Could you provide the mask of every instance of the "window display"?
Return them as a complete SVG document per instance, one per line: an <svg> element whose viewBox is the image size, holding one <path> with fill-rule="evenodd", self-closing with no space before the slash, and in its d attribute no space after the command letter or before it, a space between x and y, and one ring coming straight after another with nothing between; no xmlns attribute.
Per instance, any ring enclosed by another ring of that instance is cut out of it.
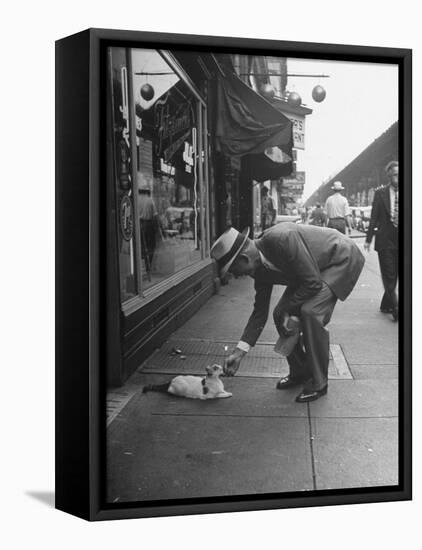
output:
<svg viewBox="0 0 422 550"><path fill-rule="evenodd" d="M136 127L136 184L141 250L139 265L143 290L194 263L202 258L201 203L200 181L198 156L199 146L198 134L200 130L199 102L187 85L174 71L156 50L132 49L133 95L135 105Z"/></svg>
<svg viewBox="0 0 422 550"><path fill-rule="evenodd" d="M112 79L112 97L114 152L119 256L122 303L137 295L142 297L145 291L205 257L209 246L207 211L208 193L206 171L206 112L204 103L192 85L174 69L175 62L169 53L146 49L109 48L109 55Z"/></svg>

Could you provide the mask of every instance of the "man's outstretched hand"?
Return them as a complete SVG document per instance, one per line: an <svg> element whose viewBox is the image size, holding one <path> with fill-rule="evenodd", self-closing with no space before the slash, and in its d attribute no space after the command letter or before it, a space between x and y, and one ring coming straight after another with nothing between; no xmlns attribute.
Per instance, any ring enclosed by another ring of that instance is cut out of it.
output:
<svg viewBox="0 0 422 550"><path fill-rule="evenodd" d="M229 377L234 376L239 368L241 360L246 352L238 348L234 348L236 349L224 360L224 364L223 368L225 376Z"/></svg>

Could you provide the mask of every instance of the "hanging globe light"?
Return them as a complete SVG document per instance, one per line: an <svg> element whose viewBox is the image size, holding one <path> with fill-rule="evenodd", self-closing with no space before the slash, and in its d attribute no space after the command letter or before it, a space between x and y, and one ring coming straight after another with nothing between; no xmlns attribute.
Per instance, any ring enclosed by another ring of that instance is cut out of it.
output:
<svg viewBox="0 0 422 550"><path fill-rule="evenodd" d="M314 87L312 91L312 97L317 103L321 102L325 99L326 95L326 91L322 86L318 85Z"/></svg>
<svg viewBox="0 0 422 550"><path fill-rule="evenodd" d="M267 83L260 88L260 91L261 95L268 99L270 99L274 98L275 94L275 90L273 86L271 84Z"/></svg>
<svg viewBox="0 0 422 550"><path fill-rule="evenodd" d="M153 99L155 93L154 88L149 84L147 83L142 86L140 90L140 94L143 99L147 101L149 101Z"/></svg>
<svg viewBox="0 0 422 550"><path fill-rule="evenodd" d="M302 102L301 96L296 92L290 92L288 96L288 102L291 106L296 107L300 106Z"/></svg>

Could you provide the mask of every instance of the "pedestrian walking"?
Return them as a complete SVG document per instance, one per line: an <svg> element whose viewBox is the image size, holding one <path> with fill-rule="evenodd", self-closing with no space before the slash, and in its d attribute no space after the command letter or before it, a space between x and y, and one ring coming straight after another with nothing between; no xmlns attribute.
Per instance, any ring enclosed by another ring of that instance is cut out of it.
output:
<svg viewBox="0 0 422 550"><path fill-rule="evenodd" d="M326 199L325 209L328 219L327 227L335 229L344 234L346 233L346 224L349 230L349 235L351 232L351 218L349 205L346 197L344 197L341 193L344 188L341 181L336 181L331 188L334 192L331 196Z"/></svg>
<svg viewBox="0 0 422 550"><path fill-rule="evenodd" d="M238 344L225 362L225 372L229 377L235 374L243 357L257 341L267 321L273 285L283 285L287 286L273 313L274 323L281 337L291 336L291 315L299 318L303 337L298 342L287 358L290 369L290 374L277 383L277 389L284 389L303 384L303 389L295 400L299 402L313 401L328 392L329 334L325 327L329 322L338 299L345 300L355 286L364 264L364 257L353 241L334 230L286 222L268 229L259 239L249 240L249 227L240 234L234 227L227 230L212 246L211 255L218 263L222 277L229 270L235 277L248 275L255 279L255 297L254 308Z"/></svg>
<svg viewBox="0 0 422 550"><path fill-rule="evenodd" d="M317 203L315 208L312 213L309 222L312 226L313 225L321 227L325 227L327 223L327 216L323 209L322 208L320 203Z"/></svg>
<svg viewBox="0 0 422 550"><path fill-rule="evenodd" d="M264 185L261 190L261 221L262 231L263 231L275 224L276 212L274 207L273 200L268 193L268 188Z"/></svg>
<svg viewBox="0 0 422 550"><path fill-rule="evenodd" d="M149 187L142 186L138 189L139 197L138 205L139 213L142 258L144 258L146 262L147 271L150 272L152 264L154 253L156 246L156 236L159 229L158 213L154 202L151 196L151 191Z"/></svg>
<svg viewBox="0 0 422 550"><path fill-rule="evenodd" d="M369 252L374 233L376 228L375 249L378 254L380 268L384 289L384 294L380 306L381 313L391 313L394 321L398 321L398 298L396 290L398 275L398 234L399 212L399 165L397 161L391 161L386 165L385 169L389 182L386 186L379 188L375 191L372 207L371 216L364 248Z"/></svg>

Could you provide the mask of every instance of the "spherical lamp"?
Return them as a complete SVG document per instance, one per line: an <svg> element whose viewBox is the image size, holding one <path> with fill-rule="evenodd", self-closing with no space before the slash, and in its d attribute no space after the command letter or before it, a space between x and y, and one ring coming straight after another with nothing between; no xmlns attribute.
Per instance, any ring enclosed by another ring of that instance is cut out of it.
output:
<svg viewBox="0 0 422 550"><path fill-rule="evenodd" d="M300 106L302 102L301 96L296 92L291 92L288 96L288 102L291 106L296 107Z"/></svg>
<svg viewBox="0 0 422 550"><path fill-rule="evenodd" d="M151 101L153 98L155 93L154 89L150 84L146 83L141 87L140 92L141 97L146 101Z"/></svg>
<svg viewBox="0 0 422 550"><path fill-rule="evenodd" d="M326 95L326 91L322 86L318 85L314 87L312 91L312 97L317 103L321 102L325 99Z"/></svg>
<svg viewBox="0 0 422 550"><path fill-rule="evenodd" d="M271 84L267 83L263 85L260 90L261 95L268 99L270 99L274 98L275 94L275 90L273 86Z"/></svg>

